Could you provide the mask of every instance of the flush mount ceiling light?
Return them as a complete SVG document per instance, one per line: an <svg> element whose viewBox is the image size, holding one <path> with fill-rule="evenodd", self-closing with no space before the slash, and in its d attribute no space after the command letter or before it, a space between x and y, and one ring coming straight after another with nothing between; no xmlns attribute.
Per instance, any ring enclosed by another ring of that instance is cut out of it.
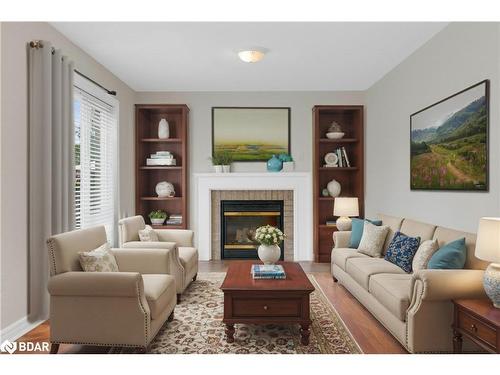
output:
<svg viewBox="0 0 500 375"><path fill-rule="evenodd" d="M248 63L254 63L258 62L263 59L265 55L265 51L261 49L251 49L247 50L243 50L238 52L238 55L241 60Z"/></svg>

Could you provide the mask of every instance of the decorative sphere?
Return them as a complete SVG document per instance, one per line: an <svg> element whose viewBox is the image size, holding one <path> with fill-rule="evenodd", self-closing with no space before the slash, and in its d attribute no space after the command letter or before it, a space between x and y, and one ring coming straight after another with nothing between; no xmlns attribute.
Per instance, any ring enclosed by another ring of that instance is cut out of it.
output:
<svg viewBox="0 0 500 375"><path fill-rule="evenodd" d="M155 190L159 198L171 197L175 196L175 190L173 184L165 181L164 181L157 183Z"/></svg>
<svg viewBox="0 0 500 375"><path fill-rule="evenodd" d="M337 197L340 195L341 191L341 186L339 182L333 179L327 185L327 189L331 197Z"/></svg>

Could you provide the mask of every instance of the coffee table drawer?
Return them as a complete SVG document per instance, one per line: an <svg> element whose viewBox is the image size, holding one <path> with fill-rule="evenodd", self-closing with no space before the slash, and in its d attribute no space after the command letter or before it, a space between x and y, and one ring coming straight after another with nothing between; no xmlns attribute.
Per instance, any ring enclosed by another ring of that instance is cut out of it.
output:
<svg viewBox="0 0 500 375"><path fill-rule="evenodd" d="M301 305L302 301L299 299L246 299L232 298L232 313L233 317L301 317Z"/></svg>
<svg viewBox="0 0 500 375"><path fill-rule="evenodd" d="M460 310L458 314L458 327L488 344L494 347L496 346L497 338L497 334L496 329L482 322L478 319L470 315L462 310Z"/></svg>

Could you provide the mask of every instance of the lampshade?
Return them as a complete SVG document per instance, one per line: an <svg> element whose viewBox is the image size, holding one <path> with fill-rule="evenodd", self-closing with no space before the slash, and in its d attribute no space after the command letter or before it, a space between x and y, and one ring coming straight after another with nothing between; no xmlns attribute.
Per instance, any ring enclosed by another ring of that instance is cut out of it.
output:
<svg viewBox="0 0 500 375"><path fill-rule="evenodd" d="M358 198L354 197L336 197L334 203L334 208L333 215L341 217L342 216L359 216L359 211Z"/></svg>
<svg viewBox="0 0 500 375"><path fill-rule="evenodd" d="M485 217L480 219L478 228L475 252L476 257L489 262L500 263L500 218L489 217Z"/></svg>

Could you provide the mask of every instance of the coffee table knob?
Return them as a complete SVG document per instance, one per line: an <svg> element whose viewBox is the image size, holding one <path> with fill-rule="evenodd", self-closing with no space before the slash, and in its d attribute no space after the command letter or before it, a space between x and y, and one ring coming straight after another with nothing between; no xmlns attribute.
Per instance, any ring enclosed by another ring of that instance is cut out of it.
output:
<svg viewBox="0 0 500 375"><path fill-rule="evenodd" d="M265 304L263 308L265 309L263 310L268 310L268 306L266 305Z"/></svg>

